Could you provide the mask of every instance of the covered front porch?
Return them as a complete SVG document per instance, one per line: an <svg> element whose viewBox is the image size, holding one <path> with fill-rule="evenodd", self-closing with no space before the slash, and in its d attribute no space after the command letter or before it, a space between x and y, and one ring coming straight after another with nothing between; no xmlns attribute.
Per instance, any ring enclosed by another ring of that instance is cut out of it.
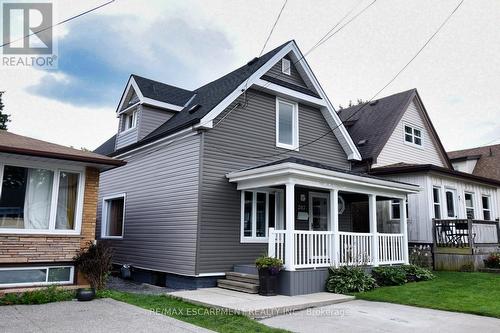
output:
<svg viewBox="0 0 500 333"><path fill-rule="evenodd" d="M229 181L237 184L237 188L241 191L241 242L266 242L268 246L268 254L283 260L286 271L293 271L343 265L366 265L399 264L408 263L406 196L419 190L418 186L385 180L354 173L307 161L291 158L279 162L229 174Z"/></svg>

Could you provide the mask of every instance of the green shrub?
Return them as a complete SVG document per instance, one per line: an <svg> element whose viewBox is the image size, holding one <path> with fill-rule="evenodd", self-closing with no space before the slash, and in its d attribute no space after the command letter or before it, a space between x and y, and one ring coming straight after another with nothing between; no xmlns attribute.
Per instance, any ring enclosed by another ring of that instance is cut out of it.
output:
<svg viewBox="0 0 500 333"><path fill-rule="evenodd" d="M256 267L259 269L268 269L273 275L277 275L282 268L283 268L283 261L277 258L266 256L262 256L255 260Z"/></svg>
<svg viewBox="0 0 500 333"><path fill-rule="evenodd" d="M376 281L379 286L391 286L402 285L407 282L407 275L404 269L400 266L383 266L377 267L372 269L372 275Z"/></svg>
<svg viewBox="0 0 500 333"><path fill-rule="evenodd" d="M65 301L72 300L75 296L75 291L65 290L61 288L57 288L56 286L50 286L43 289L24 292L25 293L13 293L7 294L0 298L0 305L31 304L43 304L52 302Z"/></svg>
<svg viewBox="0 0 500 333"><path fill-rule="evenodd" d="M406 280L410 282L414 282L431 280L435 278L435 277L430 270L414 265L404 265L400 267L402 267L406 274Z"/></svg>
<svg viewBox="0 0 500 333"><path fill-rule="evenodd" d="M99 290L104 289L108 275L112 267L112 250L101 242L94 244L90 242L88 248L80 251L74 258L78 270L83 273L89 282L92 288Z"/></svg>
<svg viewBox="0 0 500 333"><path fill-rule="evenodd" d="M484 261L485 266L488 268L500 268L500 252L496 252L498 253L491 253Z"/></svg>
<svg viewBox="0 0 500 333"><path fill-rule="evenodd" d="M376 287L375 280L370 275L366 274L362 268L350 266L343 266L339 268L329 268L329 275L326 284L326 288L329 292L338 293L361 292L370 290Z"/></svg>

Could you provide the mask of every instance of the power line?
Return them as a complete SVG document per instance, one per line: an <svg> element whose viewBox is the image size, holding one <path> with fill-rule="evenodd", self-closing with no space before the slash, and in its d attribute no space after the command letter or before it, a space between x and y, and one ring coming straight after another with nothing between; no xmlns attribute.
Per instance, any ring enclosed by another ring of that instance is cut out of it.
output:
<svg viewBox="0 0 500 333"><path fill-rule="evenodd" d="M348 121L358 113L372 101L400 75L416 58L430 42L439 32L461 6L465 0L461 0L458 4L446 18L437 29L427 40L411 59L379 90L365 103L361 106L347 118L343 122ZM338 128L343 124L342 123L332 128L320 136L310 141L303 144L292 150L284 151L272 154L256 156L251 156L240 154L228 152L217 147L214 147L218 150L224 153L239 157L255 159L264 158L274 157L290 153L290 152L297 151L301 148L307 146L320 140L333 131Z"/></svg>
<svg viewBox="0 0 500 333"><path fill-rule="evenodd" d="M9 42L0 45L0 47L3 47L27 38L34 35L47 30L52 29L52 28L63 24L77 18L104 7L116 1L112 0L105 3L95 7L76 15L56 23L50 26L33 32L25 36Z"/></svg>
<svg viewBox="0 0 500 333"><path fill-rule="evenodd" d="M278 22L285 7L288 1L289 0L285 0L277 17L271 29L263 46L260 52L258 57L260 57L263 53L272 34Z"/></svg>

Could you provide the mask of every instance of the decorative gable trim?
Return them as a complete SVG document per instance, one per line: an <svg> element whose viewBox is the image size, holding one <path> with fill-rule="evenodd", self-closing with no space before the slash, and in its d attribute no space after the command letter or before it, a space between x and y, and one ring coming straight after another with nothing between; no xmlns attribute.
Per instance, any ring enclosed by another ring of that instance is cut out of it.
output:
<svg viewBox="0 0 500 333"><path fill-rule="evenodd" d="M355 145L341 121L329 99L317 80L302 54L294 41L291 41L278 52L266 63L258 69L246 80L242 83L207 114L201 119L197 127L202 128L213 128L213 120L220 114L237 98L246 90L253 85L257 85L262 84L261 77L266 73L279 61L288 54L290 54L291 62L295 64L297 70L304 80L312 86L318 92L320 99L315 98L315 104L320 100L323 105L320 109L328 124L341 145L349 160L361 160L361 155ZM310 97L300 96L310 100ZM275 90L279 87L273 87Z"/></svg>

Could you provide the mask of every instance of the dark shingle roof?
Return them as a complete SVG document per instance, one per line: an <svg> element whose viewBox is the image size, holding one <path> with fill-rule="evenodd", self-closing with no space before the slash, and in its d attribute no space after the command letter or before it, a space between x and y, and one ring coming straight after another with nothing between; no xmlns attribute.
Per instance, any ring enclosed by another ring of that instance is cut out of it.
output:
<svg viewBox="0 0 500 333"><path fill-rule="evenodd" d="M113 152L115 148L116 134L106 141L93 151L93 152L98 154L107 155Z"/></svg>
<svg viewBox="0 0 500 333"><path fill-rule="evenodd" d="M349 133L361 154L364 160L376 159L403 115L408 105L416 93L416 89L412 89L407 91L402 92L373 101L369 103L362 104L339 110L338 115L345 124ZM367 140L363 145L358 143L363 140Z"/></svg>
<svg viewBox="0 0 500 333"><path fill-rule="evenodd" d="M160 82L149 79L133 74L130 76L132 76L140 89L143 96L159 101L172 104L179 106L184 106L194 94L192 91L187 90Z"/></svg>
<svg viewBox="0 0 500 333"><path fill-rule="evenodd" d="M480 147L456 151L448 152L449 158L453 161L458 161L461 159L468 159L466 158L478 159L473 171L473 175L489 178L495 179L500 181L500 144L493 145Z"/></svg>

